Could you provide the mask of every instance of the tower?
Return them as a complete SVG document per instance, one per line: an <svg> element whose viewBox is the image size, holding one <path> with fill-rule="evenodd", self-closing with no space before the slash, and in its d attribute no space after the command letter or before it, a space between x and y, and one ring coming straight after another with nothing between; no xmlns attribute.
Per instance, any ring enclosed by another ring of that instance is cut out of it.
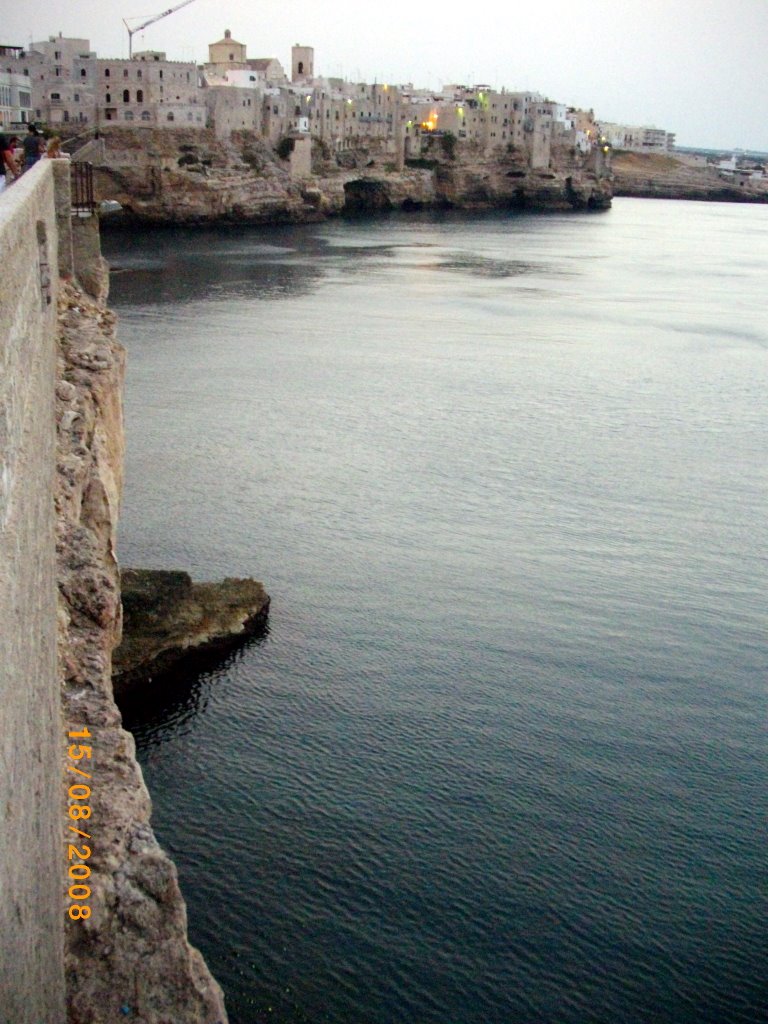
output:
<svg viewBox="0 0 768 1024"><path fill-rule="evenodd" d="M314 48L297 44L292 47L292 73L291 78L292 82L296 82L304 80L310 80L314 78Z"/></svg>

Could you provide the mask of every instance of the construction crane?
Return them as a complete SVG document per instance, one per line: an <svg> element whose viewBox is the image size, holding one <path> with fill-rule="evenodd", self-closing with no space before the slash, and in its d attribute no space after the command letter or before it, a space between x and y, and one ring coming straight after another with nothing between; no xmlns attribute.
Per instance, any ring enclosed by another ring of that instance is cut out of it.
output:
<svg viewBox="0 0 768 1024"><path fill-rule="evenodd" d="M128 32L129 40L129 59L132 59L132 38L135 33L140 31L195 1L193 0L182 0L182 2L171 8L149 19L142 24L132 29L128 24L128 20L122 19Z"/></svg>

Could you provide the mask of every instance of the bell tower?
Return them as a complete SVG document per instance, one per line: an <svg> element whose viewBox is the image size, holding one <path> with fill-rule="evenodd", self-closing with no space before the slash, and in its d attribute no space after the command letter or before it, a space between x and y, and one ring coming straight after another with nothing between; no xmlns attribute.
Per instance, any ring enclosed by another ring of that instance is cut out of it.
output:
<svg viewBox="0 0 768 1024"><path fill-rule="evenodd" d="M297 44L292 47L292 73L291 78L292 82L297 82L305 80L310 80L314 78L314 48Z"/></svg>

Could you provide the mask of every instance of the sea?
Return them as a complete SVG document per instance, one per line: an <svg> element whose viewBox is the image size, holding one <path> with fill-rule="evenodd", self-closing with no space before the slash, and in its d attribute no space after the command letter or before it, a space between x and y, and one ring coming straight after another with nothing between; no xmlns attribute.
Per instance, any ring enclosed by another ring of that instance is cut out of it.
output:
<svg viewBox="0 0 768 1024"><path fill-rule="evenodd" d="M263 581L272 599L268 627L240 650L188 670L123 705L153 802L155 833L176 863L188 907L189 933L224 990L231 1024L751 1024L768 1021L768 699L768 313L768 206L620 199L601 213L414 213L296 226L107 231L103 239L128 367L125 404L128 458L118 551L123 565L183 569L201 581L248 575Z"/></svg>

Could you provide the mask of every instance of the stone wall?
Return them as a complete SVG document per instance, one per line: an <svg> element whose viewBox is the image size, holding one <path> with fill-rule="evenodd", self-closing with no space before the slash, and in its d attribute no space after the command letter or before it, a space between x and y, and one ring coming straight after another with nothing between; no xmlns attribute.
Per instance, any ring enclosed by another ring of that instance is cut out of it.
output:
<svg viewBox="0 0 768 1024"><path fill-rule="evenodd" d="M61 759L63 743L56 664L57 588L55 566L54 475L56 332L58 276L53 166L43 161L0 196L0 432L0 895L0 1020L21 1024L64 1021L63 916L62 888L64 876L61 833L64 812Z"/></svg>
<svg viewBox="0 0 768 1024"><path fill-rule="evenodd" d="M71 217L68 161L43 161L0 198L0 548L0 1023L7 1024L109 1024L126 1016L146 1024L227 1024L221 992L198 952L187 942L186 913L174 866L158 844L150 826L151 803L135 755L133 738L123 730L111 687L111 655L121 631L120 581L115 546L123 463L122 392L125 355L115 336L115 317L106 307L107 271L99 249L97 216ZM75 840L76 862L86 864L89 893L70 920L68 844ZM79 763L89 773L89 796L73 796L68 787L85 781L66 770ZM72 751L86 743L88 761L72 761ZM86 728L88 740L65 739ZM73 825L87 835L81 840L70 832ZM81 818L82 806L89 806L87 825Z"/></svg>

